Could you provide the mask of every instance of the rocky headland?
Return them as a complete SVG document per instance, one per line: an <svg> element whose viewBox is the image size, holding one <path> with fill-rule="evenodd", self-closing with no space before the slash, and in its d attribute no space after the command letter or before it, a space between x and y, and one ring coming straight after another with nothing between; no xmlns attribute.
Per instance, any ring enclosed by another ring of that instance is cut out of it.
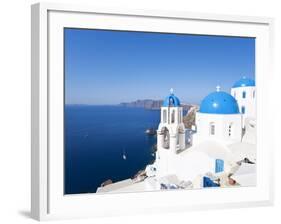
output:
<svg viewBox="0 0 281 224"><path fill-rule="evenodd" d="M152 110L160 110L161 107L163 103L163 100L155 100L149 99L146 99L142 100L138 100L130 102L124 102L120 103L121 106L128 107L135 107L147 109ZM184 111L186 112L190 110L190 108L194 105L190 104L182 103L181 106L182 106Z"/></svg>

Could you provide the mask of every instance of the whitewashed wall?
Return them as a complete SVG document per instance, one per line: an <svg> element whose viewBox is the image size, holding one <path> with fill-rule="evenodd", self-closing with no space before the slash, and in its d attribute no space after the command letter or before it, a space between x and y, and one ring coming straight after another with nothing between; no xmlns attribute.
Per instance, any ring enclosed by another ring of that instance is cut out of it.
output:
<svg viewBox="0 0 281 224"><path fill-rule="evenodd" d="M197 112L196 115L196 125L197 133L193 135L193 144L195 145L207 140L215 140L221 142L225 144L230 144L234 142L238 142L241 141L242 133L242 116L239 114L210 114ZM215 134L213 135L210 134L210 123L214 123L215 127ZM230 123L232 125L231 130L231 134L229 137L229 127Z"/></svg>
<svg viewBox="0 0 281 224"><path fill-rule="evenodd" d="M232 88L231 91L231 95L236 99L239 106L240 113L242 113L242 108L244 105L245 109L245 113L243 115L243 126L244 128L246 118L256 118L256 95L257 95L256 91L256 87L238 87L236 88ZM243 97L243 93L244 91L246 95L244 99Z"/></svg>

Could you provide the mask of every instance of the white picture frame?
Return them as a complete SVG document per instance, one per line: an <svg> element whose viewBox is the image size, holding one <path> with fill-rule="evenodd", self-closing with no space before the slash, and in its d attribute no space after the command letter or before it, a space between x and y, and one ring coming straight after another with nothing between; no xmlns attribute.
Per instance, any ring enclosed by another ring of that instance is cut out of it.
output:
<svg viewBox="0 0 281 224"><path fill-rule="evenodd" d="M107 216L174 211L183 211L195 209L229 208L240 207L273 205L273 145L272 134L267 131L273 129L273 122L269 110L272 80L273 73L272 69L273 29L273 19L269 18L207 14L197 13L140 10L104 9L92 7L60 4L39 3L32 6L32 132L31 207L32 218L39 220ZM258 160L257 171L257 185L253 187L233 188L229 189L225 188L218 191L213 189L176 191L97 195L93 194L73 195L63 195L63 131L62 127L63 115L62 111L64 82L63 77L63 27L93 28L162 32L186 33L195 34L241 36L256 37L256 77L258 101L257 108L257 117L258 123L257 134L258 138L257 147Z"/></svg>

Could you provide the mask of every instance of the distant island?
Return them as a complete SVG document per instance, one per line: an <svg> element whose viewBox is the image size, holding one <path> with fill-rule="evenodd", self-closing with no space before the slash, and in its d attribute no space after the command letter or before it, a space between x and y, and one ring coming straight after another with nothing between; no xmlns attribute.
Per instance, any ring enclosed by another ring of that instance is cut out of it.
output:
<svg viewBox="0 0 281 224"><path fill-rule="evenodd" d="M138 100L130 102L124 102L120 103L121 106L128 107L135 107L142 108L150 110L160 110L163 103L163 100L155 100L149 99L145 99L143 100ZM195 105L190 104L186 104L184 103L180 105L182 106L184 111L189 111L190 108L194 106Z"/></svg>
<svg viewBox="0 0 281 224"><path fill-rule="evenodd" d="M158 100L147 99L143 100L138 100L131 102L124 102L120 103L121 106L128 107L134 107L143 108L151 110L159 110L163 102L163 100Z"/></svg>

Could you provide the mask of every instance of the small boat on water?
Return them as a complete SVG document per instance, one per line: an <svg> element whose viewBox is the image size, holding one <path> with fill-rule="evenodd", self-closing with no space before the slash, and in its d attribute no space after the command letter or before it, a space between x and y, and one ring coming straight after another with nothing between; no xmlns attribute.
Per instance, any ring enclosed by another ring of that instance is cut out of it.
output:
<svg viewBox="0 0 281 224"><path fill-rule="evenodd" d="M156 133L156 129L152 128L148 128L149 129L146 129L145 133L148 135L152 135L150 136L156 135L157 131Z"/></svg>
<svg viewBox="0 0 281 224"><path fill-rule="evenodd" d="M127 157L125 153L125 150L123 150L123 152L122 157L124 161L125 159L126 161Z"/></svg>

